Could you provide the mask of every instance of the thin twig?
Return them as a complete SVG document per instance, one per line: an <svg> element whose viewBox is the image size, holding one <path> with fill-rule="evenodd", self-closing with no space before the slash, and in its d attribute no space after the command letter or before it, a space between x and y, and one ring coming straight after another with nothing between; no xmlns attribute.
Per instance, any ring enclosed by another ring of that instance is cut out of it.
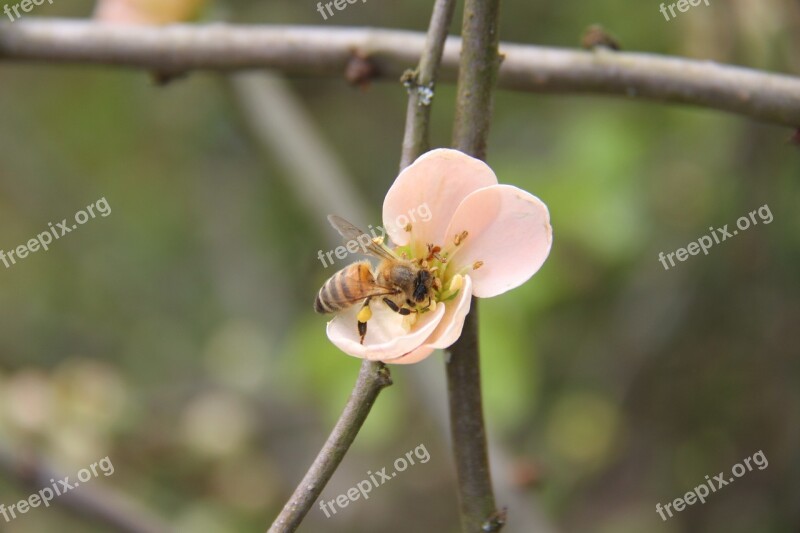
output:
<svg viewBox="0 0 800 533"><path fill-rule="evenodd" d="M365 57L372 66L370 77L394 80L417 62L425 46L425 36L418 32L341 27L251 26L220 24L155 27L123 27L57 19L29 20L0 23L0 60L82 64L87 63L142 68L167 74L196 70L230 70L270 68L292 75L335 77L343 75L350 61ZM512 90L559 94L572 93L609 95L668 103L686 104L725 111L761 120L795 127L800 124L800 78L702 61L639 53L617 52L600 47L592 52L505 43L499 46L504 59L499 71L498 87ZM450 36L445 47L439 81L455 80L461 40Z"/></svg>
<svg viewBox="0 0 800 533"><path fill-rule="evenodd" d="M92 486L88 483L54 498L49 504L60 506L77 516L102 524L120 533L165 533L172 530L165 522L139 503L107 486L100 488L101 480L93 480L98 486ZM48 465L44 459L31 453L17 454L4 447L0 451L0 470L8 477L14 479L35 493L54 484L52 480L65 480L65 475Z"/></svg>
<svg viewBox="0 0 800 533"><path fill-rule="evenodd" d="M466 319L461 337L449 350L451 356L447 364L448 390L452 439L457 471L463 533L474 533L501 530L505 517L496 510L487 449L487 442L482 409L477 300L473 297L471 310ZM487 142L492 114L492 92L495 85L500 58L498 52L498 34L499 0L466 0L462 28L463 44L457 90L453 142L456 148L475 157L485 159Z"/></svg>
<svg viewBox="0 0 800 533"><path fill-rule="evenodd" d="M248 125L258 146L275 157L285 170L287 187L291 188L317 226L331 238L330 242L334 247L340 243L340 236L333 237L327 217L329 213L345 215L361 228L368 223L366 204L361 194L303 103L292 90L288 82L278 74L270 72L243 72L230 77L238 104L242 107L242 118Z"/></svg>
<svg viewBox="0 0 800 533"><path fill-rule="evenodd" d="M381 389L391 384L391 380L388 369L383 364L365 361L361 368L359 378L346 408L317 458L296 490L268 531L268 533L279 533L295 531L341 462L367 416ZM424 54L419 71L425 73L425 79L432 85L441 55L442 43L446 35L453 9L453 0L437 0L429 31L429 46ZM406 125L406 135L411 130L418 132L422 139L427 139L428 114L409 113L409 120ZM415 144L408 147L404 144L402 159L410 162L419 154L412 151L421 148Z"/></svg>
<svg viewBox="0 0 800 533"><path fill-rule="evenodd" d="M409 91L409 97L400 168L404 169L429 148L429 126L431 107L431 102L435 93L435 85L449 28L451 24L455 7L455 0L437 0L434 7L425 43L417 70L412 72L404 81Z"/></svg>
<svg viewBox="0 0 800 533"><path fill-rule="evenodd" d="M381 363L366 360L362 363L357 381L343 412L312 465L295 491L269 529L267 533L282 533L295 531L302 521L343 459L370 411L380 391L392 383L389 370Z"/></svg>
<svg viewBox="0 0 800 533"><path fill-rule="evenodd" d="M503 441L490 433L487 436L496 500L513 510L513 520L506 524L503 531L518 533L561 533L562 529L544 511L540 493L521 486L514 477L518 469L517 455L508 449ZM407 376L412 382L415 405L424 406L426 415L433 420L449 442L450 438L450 421L447 397L445 367L440 369L428 363L409 365Z"/></svg>

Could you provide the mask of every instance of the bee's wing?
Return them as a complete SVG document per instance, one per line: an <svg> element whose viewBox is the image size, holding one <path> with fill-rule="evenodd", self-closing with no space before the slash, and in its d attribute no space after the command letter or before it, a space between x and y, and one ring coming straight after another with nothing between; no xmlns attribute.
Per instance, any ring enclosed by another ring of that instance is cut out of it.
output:
<svg viewBox="0 0 800 533"><path fill-rule="evenodd" d="M341 217L334 215L329 215L328 219L331 224L340 234L344 238L346 242L355 241L361 245L362 241L358 239L362 236L366 236L369 242L365 247L367 252L374 256L383 259L398 260L397 256L390 250L384 246L375 243L369 235Z"/></svg>
<svg viewBox="0 0 800 533"><path fill-rule="evenodd" d="M350 282L342 284L346 288L342 296L344 301L348 303L353 303L368 297L384 295L395 294L395 291L388 287L383 286L377 283L372 274L369 263L366 261L352 265L343 274Z"/></svg>

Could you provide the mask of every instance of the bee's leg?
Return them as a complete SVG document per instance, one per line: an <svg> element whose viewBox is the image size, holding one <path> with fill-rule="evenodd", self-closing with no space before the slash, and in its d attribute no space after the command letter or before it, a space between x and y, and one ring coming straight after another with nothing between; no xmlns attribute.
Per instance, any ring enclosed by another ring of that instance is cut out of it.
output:
<svg viewBox="0 0 800 533"><path fill-rule="evenodd" d="M428 302L426 306L419 311L425 311L429 309L430 309L432 302L432 298L429 294L428 298Z"/></svg>
<svg viewBox="0 0 800 533"><path fill-rule="evenodd" d="M384 303L393 311L398 313L403 316L411 315L412 310L404 307L400 307L394 302L388 298L383 298Z"/></svg>
<svg viewBox="0 0 800 533"><path fill-rule="evenodd" d="M360 336L360 343L363 344L364 340L367 330L367 321L371 318L372 314L370 307L369 309L370 298L367 298L357 316L357 324L358 332Z"/></svg>

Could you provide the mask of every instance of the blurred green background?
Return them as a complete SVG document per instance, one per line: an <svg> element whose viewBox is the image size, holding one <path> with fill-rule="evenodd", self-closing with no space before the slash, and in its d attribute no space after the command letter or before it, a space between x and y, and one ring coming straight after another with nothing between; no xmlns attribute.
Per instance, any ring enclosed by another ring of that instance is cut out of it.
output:
<svg viewBox="0 0 800 533"><path fill-rule="evenodd" d="M263 531L291 493L341 412L360 362L339 352L325 337L325 319L312 313L313 294L332 271L322 268L315 254L330 247L334 234L308 206L316 193L285 162L285 153L258 140L237 86L223 75L199 73L159 87L146 72L0 62L0 249L9 250L104 196L113 209L0 274L0 446L20 454L36 452L69 475L108 455L116 471L89 484L125 493L185 533ZM795 532L800 526L800 152L787 141L791 131L711 111L595 97L553 96L498 92L488 160L501 181L529 190L549 204L555 236L552 254L540 272L521 288L480 304L485 402L499 505L510 505L507 532ZM384 391L345 462L322 494L328 501L422 443L432 456L332 517L312 508L301 532L458 532L457 501L446 419L442 353L412 367L392 367L395 385ZM620 39L622 48L711 60L800 75L800 6L792 0L738 0L698 7L667 23L654 2L536 2L503 2L501 40L575 48L585 27L599 22ZM379 83L360 91L337 79L297 79L289 82L314 128L337 158L368 224L378 225L383 196L396 175L405 113L406 94L400 83ZM356 3L323 23L312 1L282 0L265 3L250 0L214 5L207 15L237 22L368 26L425 30L431 1ZM666 272L656 259L767 203L775 220L754 227ZM654 510L762 449L770 466L752 472L664 523ZM108 531L56 507L35 509L0 528L14 533ZM434 102L433 145L448 145L455 88L441 86ZM78 0L39 7L32 16L87 17L93 3ZM0 480L0 502L9 505L32 493L5 473Z"/></svg>

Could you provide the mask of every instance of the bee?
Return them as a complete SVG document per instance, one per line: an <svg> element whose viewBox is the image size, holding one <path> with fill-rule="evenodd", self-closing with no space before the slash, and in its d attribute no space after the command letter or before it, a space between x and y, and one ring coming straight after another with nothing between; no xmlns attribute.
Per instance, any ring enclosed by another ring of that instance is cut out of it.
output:
<svg viewBox="0 0 800 533"><path fill-rule="evenodd" d="M363 301L362 308L357 315L357 328L361 344L363 344L367 329L367 322L371 317L370 302L374 299L378 299L393 311L403 316L430 309L433 293L439 284L425 259L410 260L399 257L379 240L370 238L365 232L338 216L331 215L327 218L331 224L342 236L346 242L355 241L359 242L366 253L381 260L378 266L373 270L369 261L356 262L338 271L325 282L317 295L315 303L315 312L322 314L339 312ZM426 306L421 308L417 307L427 300Z"/></svg>

